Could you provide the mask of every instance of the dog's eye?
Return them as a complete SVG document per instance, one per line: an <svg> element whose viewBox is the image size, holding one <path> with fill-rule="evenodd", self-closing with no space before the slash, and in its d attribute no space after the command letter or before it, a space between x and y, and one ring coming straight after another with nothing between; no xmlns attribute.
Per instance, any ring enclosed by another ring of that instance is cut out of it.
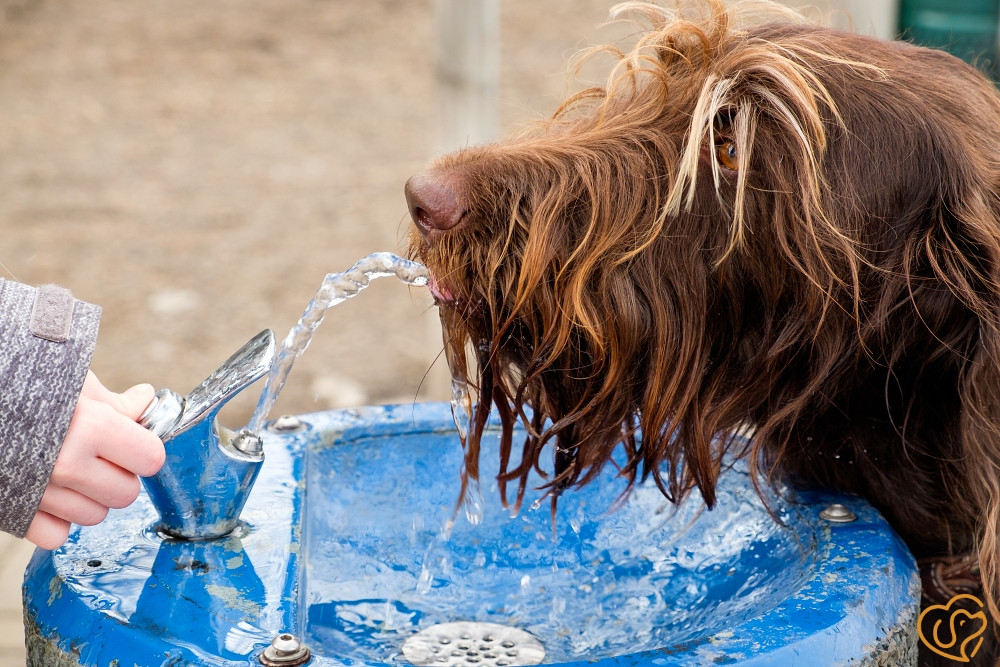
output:
<svg viewBox="0 0 1000 667"><path fill-rule="evenodd" d="M718 162L724 167L733 170L739 169L739 153L735 142L723 138L716 146L716 154Z"/></svg>

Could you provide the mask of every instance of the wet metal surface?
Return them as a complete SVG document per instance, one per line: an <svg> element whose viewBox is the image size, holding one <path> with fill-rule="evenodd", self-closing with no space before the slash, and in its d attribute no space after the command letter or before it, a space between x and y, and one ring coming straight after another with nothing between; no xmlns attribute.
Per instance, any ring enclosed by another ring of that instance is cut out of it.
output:
<svg viewBox="0 0 1000 667"><path fill-rule="evenodd" d="M245 507L240 524L228 537L206 541L168 540L154 530L159 517L145 495L127 509L113 512L112 519L94 527L74 530L67 545L55 552L37 551L28 568L25 620L35 629L28 636L29 664L49 667L55 649L74 661L66 663L104 667L117 659L121 665L169 664L173 667L259 664L255 658L280 633L293 624L297 607L300 488L296 481L301 475L301 455L290 441L289 446L276 445L267 449L266 474L261 476Z"/></svg>
<svg viewBox="0 0 1000 667"><path fill-rule="evenodd" d="M914 620L918 596L912 559L878 514L858 499L815 494L773 501L786 526L775 525L755 496L744 471L736 469L724 474L718 509L706 513L693 502L674 512L653 489L640 488L620 511L606 512L622 487L610 469L590 487L562 496L554 526L546 506L511 516L500 508L492 477L496 452L484 446L484 516L477 527L455 511L461 453L448 404L421 404L301 415L303 429L286 434L264 431L265 464L235 533L221 540L191 543L165 539L150 529L157 517L145 497L100 526L76 530L67 546L53 553L38 552L30 565L25 593L30 651L41 658L30 664L152 664L222 666L253 666L279 633L292 633L311 649L311 666L407 664L406 644L444 624L493 623L533 635L545 652L545 663L581 665L816 664L907 664L915 644ZM818 515L834 502L858 516L852 523L832 524Z"/></svg>
<svg viewBox="0 0 1000 667"><path fill-rule="evenodd" d="M181 539L209 539L226 535L236 527L242 510L263 462L262 442L255 435L244 433L238 435L218 424L216 417L227 402L268 372L276 351L273 333L266 329L248 342L183 399L170 390L162 390L140 419L141 423L163 439L166 452L165 463L156 475L142 479L147 494L160 515L159 530Z"/></svg>
<svg viewBox="0 0 1000 667"><path fill-rule="evenodd" d="M430 626L408 637L402 646L403 658L413 665L437 665L443 667L504 667L512 665L535 665L544 661L545 651L540 641L529 633L514 627L482 622L453 622Z"/></svg>

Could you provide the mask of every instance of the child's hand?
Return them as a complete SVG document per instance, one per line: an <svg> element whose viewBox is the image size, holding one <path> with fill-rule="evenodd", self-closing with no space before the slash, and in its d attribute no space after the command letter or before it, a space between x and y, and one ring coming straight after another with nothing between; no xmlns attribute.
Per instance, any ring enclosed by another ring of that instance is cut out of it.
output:
<svg viewBox="0 0 1000 667"><path fill-rule="evenodd" d="M138 477L155 474L164 463L165 453L161 440L136 421L154 397L154 389L149 385L137 385L120 394L107 390L93 373L88 373L67 434L37 512L26 534L26 539L43 548L53 549L63 544L68 536L70 524L94 525L106 518L109 508L125 508L137 498L140 488Z"/></svg>

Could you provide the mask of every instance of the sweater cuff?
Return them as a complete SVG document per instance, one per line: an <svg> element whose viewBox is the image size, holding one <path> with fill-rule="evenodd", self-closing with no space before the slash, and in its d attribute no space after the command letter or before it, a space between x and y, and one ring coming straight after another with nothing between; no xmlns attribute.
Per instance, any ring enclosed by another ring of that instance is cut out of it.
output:
<svg viewBox="0 0 1000 667"><path fill-rule="evenodd" d="M36 288L0 279L0 530L23 537L36 513L67 431L83 386L96 342L100 313L100 307L74 299L68 290L52 286Z"/></svg>

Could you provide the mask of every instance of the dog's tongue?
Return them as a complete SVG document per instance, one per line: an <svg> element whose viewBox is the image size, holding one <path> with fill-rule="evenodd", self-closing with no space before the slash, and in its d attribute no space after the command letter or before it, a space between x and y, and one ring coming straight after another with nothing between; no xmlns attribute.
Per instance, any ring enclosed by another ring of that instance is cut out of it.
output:
<svg viewBox="0 0 1000 667"><path fill-rule="evenodd" d="M454 301L454 297L448 288L440 284L431 273L428 283L428 288L437 302L450 302Z"/></svg>

